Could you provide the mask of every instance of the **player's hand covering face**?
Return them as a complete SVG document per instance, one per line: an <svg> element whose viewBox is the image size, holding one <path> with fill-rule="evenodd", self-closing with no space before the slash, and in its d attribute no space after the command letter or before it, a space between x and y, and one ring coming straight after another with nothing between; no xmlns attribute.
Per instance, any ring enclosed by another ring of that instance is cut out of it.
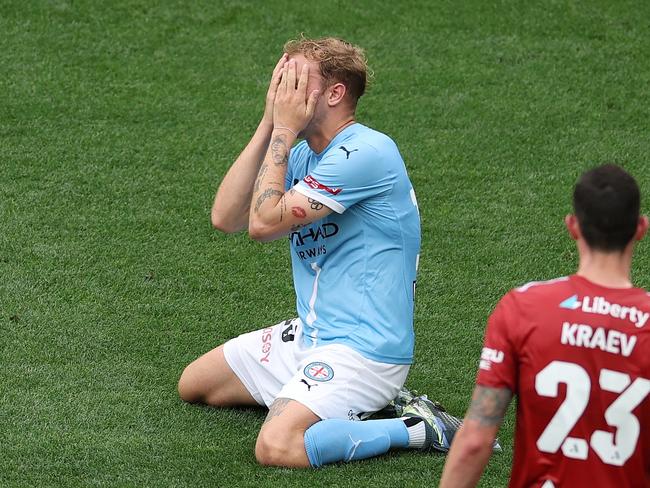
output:
<svg viewBox="0 0 650 488"><path fill-rule="evenodd" d="M266 101L264 114L264 118L267 123L273 123L274 105L276 95L278 87L279 86L283 70L288 58L288 54L284 53L274 68L266 97Z"/></svg>
<svg viewBox="0 0 650 488"><path fill-rule="evenodd" d="M288 128L296 134L302 131L312 119L320 92L316 89L307 95L307 88L309 77L309 67L308 63L304 63L298 78L296 60L288 60L280 72L281 78L275 96L273 115L274 126Z"/></svg>

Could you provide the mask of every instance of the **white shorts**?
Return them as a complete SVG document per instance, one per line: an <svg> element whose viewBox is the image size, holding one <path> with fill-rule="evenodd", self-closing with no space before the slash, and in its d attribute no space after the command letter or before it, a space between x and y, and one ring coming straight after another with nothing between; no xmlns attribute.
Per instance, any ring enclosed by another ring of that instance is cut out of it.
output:
<svg viewBox="0 0 650 488"><path fill-rule="evenodd" d="M276 398L288 398L300 402L322 419L336 418L357 420L383 408L395 397L406 379L410 365L382 363L370 360L345 345L336 344L319 347L308 347L303 344L301 319L291 319L271 327L244 334L225 343L224 353L227 363L259 404L269 407Z"/></svg>

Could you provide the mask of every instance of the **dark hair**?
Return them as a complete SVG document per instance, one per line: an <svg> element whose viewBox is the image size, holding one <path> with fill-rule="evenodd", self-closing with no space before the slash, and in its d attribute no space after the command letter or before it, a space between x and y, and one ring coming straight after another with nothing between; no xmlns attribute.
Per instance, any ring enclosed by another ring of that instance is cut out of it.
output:
<svg viewBox="0 0 650 488"><path fill-rule="evenodd" d="M573 206L582 234L590 248L604 252L622 251L634 237L638 223L640 207L640 193L639 188L634 178L619 166L612 164L607 164L592 169L584 173L577 182L573 195Z"/></svg>

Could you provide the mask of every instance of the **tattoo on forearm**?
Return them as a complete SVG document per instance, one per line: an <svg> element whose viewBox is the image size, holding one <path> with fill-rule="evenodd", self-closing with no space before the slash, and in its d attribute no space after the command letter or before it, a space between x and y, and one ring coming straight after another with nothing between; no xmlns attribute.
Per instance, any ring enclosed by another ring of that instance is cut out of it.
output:
<svg viewBox="0 0 650 488"><path fill-rule="evenodd" d="M324 206L323 204L311 198L308 198L308 202L310 203L310 208L317 211L322 209Z"/></svg>
<svg viewBox="0 0 650 488"><path fill-rule="evenodd" d="M281 415L284 411L287 405L291 400L287 398L277 398L273 403L270 408L267 416L264 422L265 423L269 422L272 418Z"/></svg>
<svg viewBox="0 0 650 488"><path fill-rule="evenodd" d="M281 196L284 194L282 191L276 190L272 188L266 188L258 197L254 209L255 212L258 212L260 207L264 202L266 200L271 197L275 195Z"/></svg>
<svg viewBox="0 0 650 488"><path fill-rule="evenodd" d="M284 214L286 211L286 201L284 197L285 196L283 196L280 201L280 222L282 222Z"/></svg>
<svg viewBox="0 0 650 488"><path fill-rule="evenodd" d="M485 426L497 426L501 424L512 396L512 392L506 388L496 388L476 386L471 403L465 418L476 421Z"/></svg>
<svg viewBox="0 0 650 488"><path fill-rule="evenodd" d="M282 135L277 135L273 140L271 144L271 148L272 158L276 166L287 166L289 150L286 143L286 136Z"/></svg>
<svg viewBox="0 0 650 488"><path fill-rule="evenodd" d="M259 191L262 181L262 180L266 173L268 169L268 164L264 163L261 167L258 173L258 175L255 184L254 191L257 192Z"/></svg>
<svg viewBox="0 0 650 488"><path fill-rule="evenodd" d="M294 206L291 210L293 215L298 218L305 218L306 216L306 212L302 207Z"/></svg>

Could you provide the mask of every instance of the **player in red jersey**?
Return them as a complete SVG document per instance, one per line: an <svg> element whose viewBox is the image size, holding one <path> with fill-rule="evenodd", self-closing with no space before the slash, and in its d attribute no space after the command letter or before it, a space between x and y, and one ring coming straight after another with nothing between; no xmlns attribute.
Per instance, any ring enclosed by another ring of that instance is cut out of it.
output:
<svg viewBox="0 0 650 488"><path fill-rule="evenodd" d="M631 285L630 274L634 244L644 236L648 227L648 218L639 215L640 203L639 189L634 179L617 165L605 165L586 172L577 183L573 195L574 213L565 219L570 236L576 241L579 255L579 268L575 275L546 282L534 282L513 290L503 297L489 318L475 390L463 425L454 438L440 484L444 488L475 487L492 451L492 444L513 393L518 396L514 457L509 487L650 487L650 294Z"/></svg>

